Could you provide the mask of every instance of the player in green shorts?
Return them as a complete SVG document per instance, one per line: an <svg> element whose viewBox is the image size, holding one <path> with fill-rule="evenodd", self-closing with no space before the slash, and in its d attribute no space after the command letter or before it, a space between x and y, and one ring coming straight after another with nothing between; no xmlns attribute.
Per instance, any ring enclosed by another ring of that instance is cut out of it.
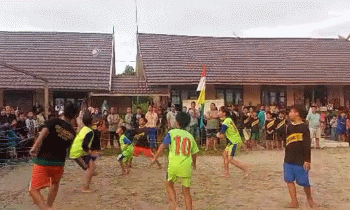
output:
<svg viewBox="0 0 350 210"><path fill-rule="evenodd" d="M164 151L167 146L169 146L169 162L167 174L167 178L166 185L168 193L170 198L171 204L171 209L178 209L174 184L177 180L181 179L183 186L182 188L185 199L186 209L191 210L192 208L192 198L191 194L190 189L192 182L192 168L196 169L196 160L197 154L199 150L193 136L188 132L185 129L190 122L190 116L183 112L179 112L176 116L176 121L178 125L179 129L173 129L169 131L163 142L160 146L155 156L152 160L152 164L156 163L157 159Z"/></svg>
<svg viewBox="0 0 350 210"><path fill-rule="evenodd" d="M233 164L234 165L240 169L244 171L245 178L249 176L249 171L247 166L243 163L235 158L234 157L239 145L243 144L242 143L242 140L238 130L237 129L232 119L229 117L230 113L225 107L221 107L220 110L220 115L222 119L224 119L221 130L220 134L220 138L223 139L227 136L228 143L226 148L223 154L224 160L225 178L228 178L230 176L229 171L229 163Z"/></svg>
<svg viewBox="0 0 350 210"><path fill-rule="evenodd" d="M134 146L131 141L125 135L126 131L126 127L124 126L122 126L118 128L117 133L118 133L120 137L119 142L120 140L120 146L122 150L122 152L118 157L117 159L120 163L122 170L122 175L125 175L129 173L130 171L131 162L133 158L134 148Z"/></svg>

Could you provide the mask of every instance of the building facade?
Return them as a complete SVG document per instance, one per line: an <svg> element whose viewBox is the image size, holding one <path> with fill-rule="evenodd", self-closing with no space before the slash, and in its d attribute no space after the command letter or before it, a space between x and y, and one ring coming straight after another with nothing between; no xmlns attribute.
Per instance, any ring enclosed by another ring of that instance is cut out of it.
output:
<svg viewBox="0 0 350 210"><path fill-rule="evenodd" d="M224 99L226 105L235 105L256 106L262 104L285 106L302 105L306 108L314 103L323 106L331 105L337 108L347 106L349 109L350 91L349 87L350 83L350 43L346 41L337 39L287 38L247 38L225 37L207 37L153 34L138 34L138 61L137 69L138 75L143 76L149 87L157 87L168 88L172 103L181 104L182 100L197 99L198 95L196 90L204 64L207 69L207 76L206 99Z"/></svg>
<svg viewBox="0 0 350 210"><path fill-rule="evenodd" d="M114 63L113 34L46 32L0 32L0 60L36 74L49 80L50 96L50 104L59 110L65 102L70 101L80 105L85 98L91 106L101 106L106 99L110 106L116 106L123 111L129 106L133 106L141 96L151 97L153 102L167 106L171 103L182 105L182 100L196 100L199 94L196 90L204 64L207 69L206 99L223 99L226 105L235 105L256 106L263 104L284 106L301 105L308 106L315 103L321 106L350 107L350 42L336 39L288 38L247 38L225 37L207 37L138 33L137 38L136 76L127 76L115 75ZM43 82L6 68L0 66L0 107L10 105L28 111L37 102L44 104Z"/></svg>
<svg viewBox="0 0 350 210"><path fill-rule="evenodd" d="M49 80L50 96L49 103L58 110L61 109L65 102L70 101L80 106L83 100L88 98L90 92L95 91L103 91L108 92L110 88L110 79L112 72L112 34L82 33L48 32L0 32L0 60L9 64L30 72ZM9 105L26 112L31 110L36 101L44 106L44 95L43 82L22 73L17 72L11 69L0 66L0 107Z"/></svg>

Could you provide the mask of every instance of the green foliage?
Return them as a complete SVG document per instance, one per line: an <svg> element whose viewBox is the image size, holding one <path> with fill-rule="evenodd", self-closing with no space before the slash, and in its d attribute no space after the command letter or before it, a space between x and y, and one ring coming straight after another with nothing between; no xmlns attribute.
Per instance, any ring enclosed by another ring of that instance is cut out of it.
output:
<svg viewBox="0 0 350 210"><path fill-rule="evenodd" d="M123 71L122 75L134 76L136 73L133 67L129 65L128 64L125 68L124 73Z"/></svg>
<svg viewBox="0 0 350 210"><path fill-rule="evenodd" d="M133 97L132 100L132 105L133 103L132 107L133 113L136 113L137 107L141 107L142 110L144 114L146 114L148 110L149 106L152 102L152 98L147 96L141 96L137 97Z"/></svg>
<svg viewBox="0 0 350 210"><path fill-rule="evenodd" d="M133 109L133 113L136 113L137 107L141 107L141 108L143 112L143 114L146 114L148 110L149 106L149 102L144 102L146 103L133 104L132 111Z"/></svg>

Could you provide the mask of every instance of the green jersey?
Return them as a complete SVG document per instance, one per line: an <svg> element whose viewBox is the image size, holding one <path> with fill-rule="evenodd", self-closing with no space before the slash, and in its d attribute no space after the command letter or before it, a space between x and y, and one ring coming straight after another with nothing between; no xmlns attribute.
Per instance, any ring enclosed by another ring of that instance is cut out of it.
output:
<svg viewBox="0 0 350 210"><path fill-rule="evenodd" d="M122 136L121 134L120 140L119 138L121 149L122 149L122 153L126 156L129 157L133 155L134 150L134 146L130 140L123 134Z"/></svg>
<svg viewBox="0 0 350 210"><path fill-rule="evenodd" d="M240 144L242 143L242 139L232 119L228 117L224 120L222 127L221 132L224 133L230 142L230 143L235 144Z"/></svg>
<svg viewBox="0 0 350 210"><path fill-rule="evenodd" d="M180 129L173 129L169 131L163 142L164 144L169 145L169 157L168 174L175 175L179 177L192 177L192 165L193 167L192 155L196 154L199 150L194 138L188 131Z"/></svg>

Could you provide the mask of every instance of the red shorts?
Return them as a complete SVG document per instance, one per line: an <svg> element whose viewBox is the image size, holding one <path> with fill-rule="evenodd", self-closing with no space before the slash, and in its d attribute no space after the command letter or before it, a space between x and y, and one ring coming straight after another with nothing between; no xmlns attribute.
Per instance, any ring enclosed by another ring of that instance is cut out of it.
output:
<svg viewBox="0 0 350 210"><path fill-rule="evenodd" d="M154 157L154 154L150 148L142 147L135 146L134 149L134 154L135 156L139 156L142 152L145 156L150 157Z"/></svg>
<svg viewBox="0 0 350 210"><path fill-rule="evenodd" d="M59 183L61 178L64 171L64 167L62 166L46 166L34 164L33 173L31 182L30 187L31 188L39 190L45 188L45 187L49 187L53 184L57 184Z"/></svg>

